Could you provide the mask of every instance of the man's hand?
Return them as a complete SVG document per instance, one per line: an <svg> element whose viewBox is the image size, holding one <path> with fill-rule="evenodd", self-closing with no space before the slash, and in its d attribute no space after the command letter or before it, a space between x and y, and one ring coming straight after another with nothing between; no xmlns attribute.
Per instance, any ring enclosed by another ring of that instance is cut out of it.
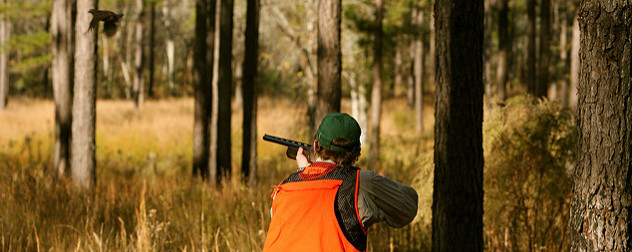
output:
<svg viewBox="0 0 632 252"><path fill-rule="evenodd" d="M301 147L299 147L296 157L296 162L299 168L309 166L310 164L307 158L303 153L303 148Z"/></svg>

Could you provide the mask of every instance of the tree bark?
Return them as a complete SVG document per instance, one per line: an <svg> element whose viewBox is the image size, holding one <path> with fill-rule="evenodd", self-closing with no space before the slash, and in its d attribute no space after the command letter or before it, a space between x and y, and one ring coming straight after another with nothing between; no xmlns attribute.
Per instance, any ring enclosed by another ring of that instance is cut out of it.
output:
<svg viewBox="0 0 632 252"><path fill-rule="evenodd" d="M245 52L243 64L242 92L243 96L243 111L242 163L242 173L248 184L252 187L256 186L257 178L257 125L256 121L257 117L257 79L256 81L258 62L258 52L259 46L258 42L259 34L259 12L260 0L248 0L247 5L245 40Z"/></svg>
<svg viewBox="0 0 632 252"><path fill-rule="evenodd" d="M74 70L73 57L71 51L74 28L71 18L73 1L61 0L54 0L51 18L52 51L53 55L52 66L52 76L55 105L55 132L54 155L54 168L58 177L64 177L68 175L70 166L70 152L72 121L72 90L73 86L72 73Z"/></svg>
<svg viewBox="0 0 632 252"><path fill-rule="evenodd" d="M540 16L541 14L540 23L540 38L539 42L540 46L539 61L538 68L539 66L538 80L536 83L536 90L535 97L540 98L544 98L548 97L548 92L550 76L550 58L551 22L551 11L550 7L551 3L551 0L542 0L541 3Z"/></svg>
<svg viewBox="0 0 632 252"><path fill-rule="evenodd" d="M527 34L528 39L527 44L527 66L526 81L528 94L531 94L532 96L536 96L536 49L535 45L536 41L536 12L535 10L536 0L527 0L527 13L528 17Z"/></svg>
<svg viewBox="0 0 632 252"><path fill-rule="evenodd" d="M415 37L414 70L414 79L415 83L414 87L415 93L415 100L414 104L415 110L415 128L418 133L421 133L423 130L423 91L424 71L423 64L424 66L423 43L422 39L423 37L423 21L424 17L422 8L418 5L416 8L415 26L414 26L418 33Z"/></svg>
<svg viewBox="0 0 632 252"><path fill-rule="evenodd" d="M482 136L483 98L484 89L483 78L483 31L484 5L482 0L437 0L435 7L436 51L441 52L436 55L435 133L434 156L435 168L432 213L432 251L483 251L483 159Z"/></svg>
<svg viewBox="0 0 632 252"><path fill-rule="evenodd" d="M233 13L233 0L218 0L219 4L218 14L219 20L219 51L217 85L218 99L217 136L217 174L216 181L219 182L222 178L230 176L231 172L231 99L232 75L232 47Z"/></svg>
<svg viewBox="0 0 632 252"><path fill-rule="evenodd" d="M97 1L93 0L77 0L76 39L75 56L73 106L72 122L71 169L71 176L74 183L77 187L84 189L92 189L96 181L95 171L96 167L96 157L95 152L96 148L95 137L96 107L97 49L97 42L98 26L87 33L92 16L86 10L93 9L97 9Z"/></svg>
<svg viewBox="0 0 632 252"><path fill-rule="evenodd" d="M508 0L498 0L498 39L499 43L498 48L497 73L497 79L496 83L497 87L496 94L497 92L497 97L500 102L504 102L506 98L506 84L508 79L507 68L508 70L509 47L509 33L508 29L509 25L508 16Z"/></svg>
<svg viewBox="0 0 632 252"><path fill-rule="evenodd" d="M144 82L143 67L144 63L143 56L143 29L144 7L143 0L136 0L137 12L136 32L135 51L135 63L134 90L133 90L135 102L135 108L140 109L144 102L144 88L145 84Z"/></svg>
<svg viewBox="0 0 632 252"><path fill-rule="evenodd" d="M573 26L571 46L571 59L570 72L569 103L569 107L576 111L578 102L578 95L577 95L579 83L579 74L580 60L579 56L580 46L580 35L579 24L578 20L574 17Z"/></svg>
<svg viewBox="0 0 632 252"><path fill-rule="evenodd" d="M0 55L0 112L6 108L8 102L9 86L9 74L8 55L6 47L5 50L1 50ZM5 14L0 17L0 45L4 46L8 41L10 37L11 27L10 23ZM8 4L7 0L3 0L2 3L4 4Z"/></svg>
<svg viewBox="0 0 632 252"><path fill-rule="evenodd" d="M207 42L208 0L196 0L195 47L194 59L195 63L194 119L193 138L193 176L200 176L204 179L208 179L209 173L208 169L210 140L209 123L211 100L211 86L210 78L212 69L209 68L207 55L208 47Z"/></svg>
<svg viewBox="0 0 632 252"><path fill-rule="evenodd" d="M630 70L632 66L632 48L630 24L632 17L632 9L627 1L619 1L582 1L578 16L581 35L581 43L579 55L581 63L578 92L578 121L579 135L577 165L574 173L573 196L571 200L571 251L632 251L632 74Z"/></svg>
<svg viewBox="0 0 632 252"><path fill-rule="evenodd" d="M314 118L314 129L317 129L323 117L330 113L336 112L340 112L341 86L341 77L342 65L340 37L341 31L340 22L341 24L341 9L342 7L341 0L319 0L318 13L318 36L317 79L317 90L316 94L317 100Z"/></svg>
<svg viewBox="0 0 632 252"><path fill-rule="evenodd" d="M382 101L382 97L381 93L382 85L381 77L382 73L382 30L383 0L376 0L376 17L374 21L374 36L373 51L374 53L372 70L373 76L373 83L371 99L371 130L370 143L369 164L378 165L379 158L380 128L381 115L382 111L381 105Z"/></svg>

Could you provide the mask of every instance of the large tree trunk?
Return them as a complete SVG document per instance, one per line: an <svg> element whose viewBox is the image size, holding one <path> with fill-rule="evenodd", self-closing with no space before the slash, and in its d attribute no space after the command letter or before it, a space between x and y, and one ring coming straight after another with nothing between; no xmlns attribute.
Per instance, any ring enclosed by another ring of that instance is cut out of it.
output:
<svg viewBox="0 0 632 252"><path fill-rule="evenodd" d="M571 202L571 251L632 251L632 74L630 70L632 66L632 48L630 24L632 17L632 10L626 1L582 1L579 13L581 37L580 57L581 61L579 88L578 121L579 135L577 165L574 174L573 196Z"/></svg>
<svg viewBox="0 0 632 252"><path fill-rule="evenodd" d="M314 118L314 129L317 129L323 117L330 113L340 111L341 89L341 75L342 65L340 37L341 31L340 22L341 24L341 0L319 0L318 15L318 36L317 79L317 103Z"/></svg>
<svg viewBox="0 0 632 252"><path fill-rule="evenodd" d="M432 212L432 251L483 251L483 159L482 136L483 100L484 85L482 80L483 72L483 29L484 5L482 0L437 0L435 7L436 49L438 53L436 57L435 143L434 152L435 171Z"/></svg>
<svg viewBox="0 0 632 252"><path fill-rule="evenodd" d="M153 0L150 4L150 29L149 34L150 32L149 51L149 75L148 90L148 94L149 98L154 98L154 91L155 59L155 55L154 51L155 43L155 14L156 4Z"/></svg>
<svg viewBox="0 0 632 252"><path fill-rule="evenodd" d="M372 71L373 75L373 83L371 99L371 129L370 144L369 163L375 166L378 165L379 157L380 129L380 125L382 109L381 107L382 99L381 91L382 87L381 74L382 76L382 30L383 0L376 0L376 16L374 26L374 37L373 50L374 54Z"/></svg>
<svg viewBox="0 0 632 252"><path fill-rule="evenodd" d="M496 90L497 97L500 102L504 102L506 98L506 85L508 78L508 73L509 43L509 33L508 26L509 28L508 13L508 0L498 0L498 39L499 43L498 48L497 73Z"/></svg>
<svg viewBox="0 0 632 252"><path fill-rule="evenodd" d="M196 0L195 46L194 50L195 72L194 76L195 80L194 105L193 151L193 176L200 176L204 179L208 179L209 173L208 165L209 159L209 150L210 142L209 123L211 100L211 82L209 81L212 69L209 67L207 55L208 47L207 42L208 0Z"/></svg>
<svg viewBox="0 0 632 252"><path fill-rule="evenodd" d="M579 66L580 62L579 58L580 42L580 35L579 24L578 20L574 17L572 34L571 49L570 78L569 97L569 107L574 110L577 108L578 100L578 94L577 96L579 81Z"/></svg>
<svg viewBox="0 0 632 252"><path fill-rule="evenodd" d="M539 43L540 45L539 62L538 66L539 70L538 76L538 80L536 83L536 91L535 96L539 98L546 98L548 93L550 70L549 72L550 64L550 59L551 21L551 11L550 7L551 3L551 0L542 0L541 2L540 17L541 15L540 38Z"/></svg>
<svg viewBox="0 0 632 252"><path fill-rule="evenodd" d="M84 189L91 189L96 182L95 170L96 168L96 157L95 152L96 148L95 139L96 106L97 48L96 44L98 31L98 27L88 32L89 24L92 18L90 14L87 10L92 9L97 9L97 5L96 0L77 0L76 39L75 56L73 106L72 122L71 169L71 176L74 183L77 187Z"/></svg>
<svg viewBox="0 0 632 252"><path fill-rule="evenodd" d="M258 50L259 46L258 42L259 34L259 12L260 0L248 0L246 18L245 45L245 52L243 66L242 92L243 96L243 131L242 172L249 185L252 187L256 185L257 173L257 125L256 121L257 117L257 83L256 79L258 62Z"/></svg>
<svg viewBox="0 0 632 252"><path fill-rule="evenodd" d="M71 15L74 1L62 0L54 0L51 18L52 51L53 55L52 66L52 74L55 105L55 132L54 155L54 168L58 177L63 177L67 176L70 166L70 152L72 121L72 91L73 83L71 71L74 71L74 65L72 64L74 56L71 51L74 28Z"/></svg>
<svg viewBox="0 0 632 252"><path fill-rule="evenodd" d="M414 87L415 93L415 100L414 104L415 110L415 128L418 133L421 133L423 130L423 89L424 73L423 40L422 42L423 34L423 21L424 17L422 8L420 6L416 6L416 14L414 26L419 33L415 36L414 61L414 79L415 83Z"/></svg>
<svg viewBox="0 0 632 252"><path fill-rule="evenodd" d="M9 90L9 77L8 54L5 46L5 49L6 50L0 50L0 111L4 110L7 106ZM10 35L11 26L5 14L0 17L0 46L4 46L9 41ZM3 0L2 3L7 4L7 0Z"/></svg>
<svg viewBox="0 0 632 252"><path fill-rule="evenodd" d="M232 48L233 14L233 0L218 0L219 4L218 14L219 16L219 46L219 52L218 65L217 88L218 100L217 104L218 108L217 125L217 173L216 182L219 182L222 178L230 176L231 172L231 99L232 75Z"/></svg>
<svg viewBox="0 0 632 252"><path fill-rule="evenodd" d="M135 67L134 86L133 91L135 102L135 107L138 109L142 108L144 101L144 86L143 63L143 29L144 7L143 0L136 0L137 12L136 32L135 51Z"/></svg>
<svg viewBox="0 0 632 252"><path fill-rule="evenodd" d="M536 45L536 12L535 10L536 0L527 0L527 11L528 17L527 34L528 38L527 45L527 64L526 81L528 94L536 96Z"/></svg>

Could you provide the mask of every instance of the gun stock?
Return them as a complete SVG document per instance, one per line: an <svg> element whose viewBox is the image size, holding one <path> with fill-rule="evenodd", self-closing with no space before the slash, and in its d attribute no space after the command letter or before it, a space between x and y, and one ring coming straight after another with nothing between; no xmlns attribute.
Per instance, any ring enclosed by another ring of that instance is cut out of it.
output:
<svg viewBox="0 0 632 252"><path fill-rule="evenodd" d="M316 156L312 145L305 143L292 140L269 135L264 133L263 140L275 143L282 145L287 146L286 156L291 159L296 159L297 152L299 147L302 147L304 151L303 153L307 158L310 163L314 161Z"/></svg>

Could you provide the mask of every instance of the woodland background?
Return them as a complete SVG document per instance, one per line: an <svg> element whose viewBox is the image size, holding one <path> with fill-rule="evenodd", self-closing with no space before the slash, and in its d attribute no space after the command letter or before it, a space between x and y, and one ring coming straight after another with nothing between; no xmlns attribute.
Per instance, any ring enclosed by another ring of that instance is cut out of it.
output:
<svg viewBox="0 0 632 252"><path fill-rule="evenodd" d="M117 33L110 38L99 30L95 55L96 124L93 175L83 182L68 177L68 165L59 166L58 149L60 106L53 83L55 35L53 13L57 0L0 1L0 206L0 251L48 250L137 251L258 251L262 247L270 218L270 189L294 170L295 163L284 156L284 148L260 140L263 133L309 142L319 121L317 108L322 96L316 84L320 77L317 34L319 17L318 0L296 1L275 0L235 1L233 6L213 5L225 1L127 0L100 0L97 8L124 14ZM579 24L577 20L579 2L563 0L484 0L483 65L484 94L482 141L484 156L483 247L489 251L569 251L572 186L578 147ZM353 115L363 127L363 153L358 165L415 187L420 197L418 215L412 224L397 230L380 223L369 230L369 251L427 251L431 250L434 162L436 64L434 0L354 0L341 2L340 77L339 110ZM258 10L258 45L247 46L247 9L253 1ZM196 140L196 122L204 124L203 133L217 127L220 136ZM228 49L216 47L214 54L200 48L217 44L227 31L232 34ZM253 119L255 132L244 142L245 120ZM222 8L232 8L229 28L214 13L226 13ZM244 59L255 54L255 77ZM85 12L64 1L68 13ZM211 86L212 79L228 80L229 85ZM256 87L243 84L247 77L255 78ZM229 69L210 69L210 61ZM256 98L243 100L245 91ZM194 147L197 141L211 147Z"/></svg>

